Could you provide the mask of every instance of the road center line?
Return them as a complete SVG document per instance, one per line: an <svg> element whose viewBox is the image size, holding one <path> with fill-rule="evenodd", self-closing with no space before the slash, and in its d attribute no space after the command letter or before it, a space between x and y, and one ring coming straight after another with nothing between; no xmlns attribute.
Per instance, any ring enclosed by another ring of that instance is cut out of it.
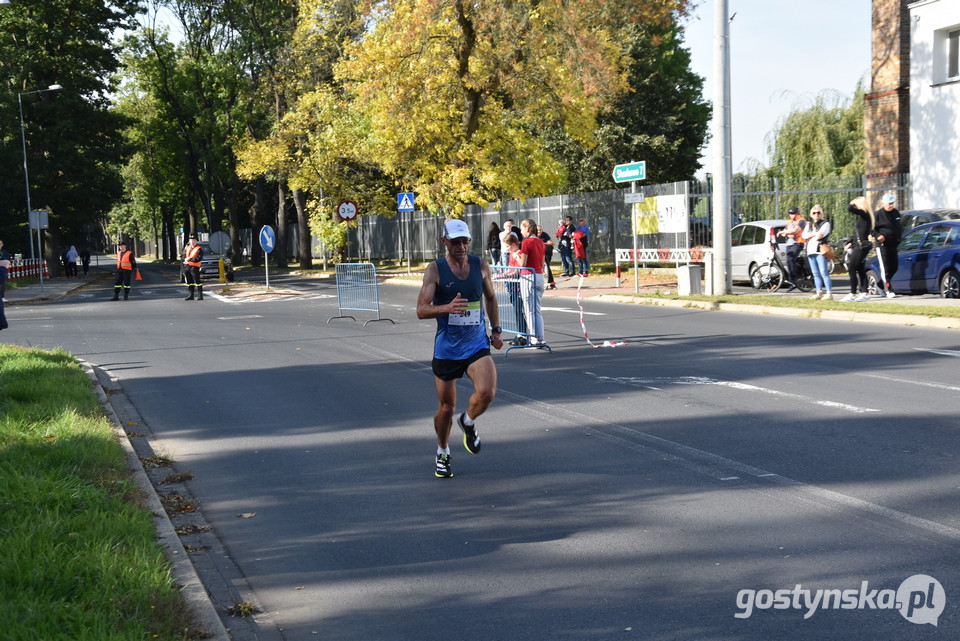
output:
<svg viewBox="0 0 960 641"><path fill-rule="evenodd" d="M818 399L798 394L786 392L739 382L725 381L703 377L688 376L684 377L607 377L585 372L597 380L611 382L624 385L636 386L659 389L655 386L668 385L714 385L747 391L758 392L779 397L855 413L879 412L880 410L873 408L866 408L843 403Z"/></svg>

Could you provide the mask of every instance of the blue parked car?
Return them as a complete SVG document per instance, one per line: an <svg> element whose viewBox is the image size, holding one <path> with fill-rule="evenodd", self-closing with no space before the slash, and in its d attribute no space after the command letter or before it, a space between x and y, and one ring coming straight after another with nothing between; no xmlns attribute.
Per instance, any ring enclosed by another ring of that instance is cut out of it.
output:
<svg viewBox="0 0 960 641"><path fill-rule="evenodd" d="M943 220L918 226L904 234L898 249L898 269L891 282L895 294L939 293L946 298L960 298L960 220ZM879 295L880 269L875 255L867 260L869 291L870 295Z"/></svg>

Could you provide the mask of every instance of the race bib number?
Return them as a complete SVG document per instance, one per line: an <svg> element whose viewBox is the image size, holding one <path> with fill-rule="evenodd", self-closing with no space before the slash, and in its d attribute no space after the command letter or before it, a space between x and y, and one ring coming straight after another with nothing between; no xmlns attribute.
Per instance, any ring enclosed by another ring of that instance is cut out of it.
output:
<svg viewBox="0 0 960 641"><path fill-rule="evenodd" d="M481 301L479 301L468 302L465 310L459 314L449 314L449 325L466 326L481 325Z"/></svg>

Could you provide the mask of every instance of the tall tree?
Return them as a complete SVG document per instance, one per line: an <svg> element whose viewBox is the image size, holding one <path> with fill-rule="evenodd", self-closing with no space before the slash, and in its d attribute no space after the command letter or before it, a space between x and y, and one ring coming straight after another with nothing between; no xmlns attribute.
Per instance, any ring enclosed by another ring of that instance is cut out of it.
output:
<svg viewBox="0 0 960 641"><path fill-rule="evenodd" d="M414 189L424 206L459 211L468 203L485 203L505 195L523 197L551 192L564 182L564 169L534 132L548 122L560 127L573 139L590 144L598 113L627 88L622 71L625 58L621 44L624 26L641 23L667 25L686 9L686 0L655 0L639 3L622 0L516 0L512 2L452 0L370 0L363 18L370 29L348 49L348 56L338 68L338 76L350 94L350 106L366 121L369 131L362 154L374 160L406 189Z"/></svg>
<svg viewBox="0 0 960 641"><path fill-rule="evenodd" d="M125 121L110 109L109 95L114 88L113 77L119 66L117 46L111 40L116 29L132 28L140 3L136 0L21 0L0 11L0 101L5 114L17 113L17 94L61 84L63 90L22 96L32 208L50 210L50 223L45 251L52 269L58 269L57 256L62 245L86 243L85 230L108 212L120 194L119 167L125 152L119 132ZM24 220L24 225L17 224L19 251L27 244L25 194L22 201L13 195L24 193L19 121L8 117L0 127L0 189L11 196L0 205L4 220Z"/></svg>
<svg viewBox="0 0 960 641"><path fill-rule="evenodd" d="M702 97L703 79L690 69L690 52L683 45L683 30L676 22L666 25L631 25L626 30L628 60L627 73L628 90L619 96L609 109L600 114L593 146L584 145L556 127L545 133L550 151L563 162L568 178L564 191L576 192L605 190L614 187L610 173L615 165L636 160L647 161L647 178L654 183L688 180L700 167L700 150L706 139L712 107Z"/></svg>
<svg viewBox="0 0 960 641"><path fill-rule="evenodd" d="M863 131L864 111L863 86L860 80L854 90L852 98L835 91L824 91L814 97L812 103L800 104L780 120L767 139L771 165L766 174L783 178L800 179L829 176L862 176L864 171L864 140Z"/></svg>

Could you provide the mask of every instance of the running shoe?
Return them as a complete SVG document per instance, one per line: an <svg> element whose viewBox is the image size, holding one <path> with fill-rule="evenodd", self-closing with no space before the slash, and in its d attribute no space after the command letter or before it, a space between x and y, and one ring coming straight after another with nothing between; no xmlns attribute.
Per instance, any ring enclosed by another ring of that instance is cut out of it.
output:
<svg viewBox="0 0 960 641"><path fill-rule="evenodd" d="M458 417L457 422L464 436L464 445L467 451L473 454L479 453L481 446L480 439L476 431L476 425L470 426L466 426L463 421L464 413L461 413Z"/></svg>
<svg viewBox="0 0 960 641"><path fill-rule="evenodd" d="M870 300L870 297L868 293L861 293L856 297L855 301L858 302L866 302Z"/></svg>
<svg viewBox="0 0 960 641"><path fill-rule="evenodd" d="M435 476L438 478L451 478L453 475L451 464L452 457L447 454L437 454L436 459L436 467Z"/></svg>
<svg viewBox="0 0 960 641"><path fill-rule="evenodd" d="M892 290L888 290L886 293L886 298L894 298L897 296L896 295Z"/></svg>
<svg viewBox="0 0 960 641"><path fill-rule="evenodd" d="M840 299L840 302L853 302L856 298L855 294L850 293Z"/></svg>

